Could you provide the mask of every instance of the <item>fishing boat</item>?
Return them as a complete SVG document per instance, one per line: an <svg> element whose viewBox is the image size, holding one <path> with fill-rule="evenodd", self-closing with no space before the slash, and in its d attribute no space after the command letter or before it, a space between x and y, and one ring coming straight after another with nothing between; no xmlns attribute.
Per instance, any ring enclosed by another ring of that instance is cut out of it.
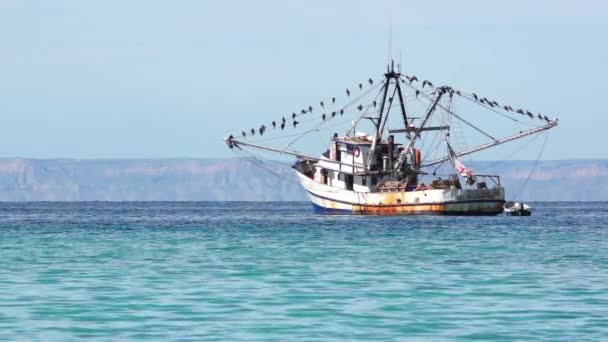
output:
<svg viewBox="0 0 608 342"><path fill-rule="evenodd" d="M261 126L230 135L224 140L230 149L237 151L263 151L296 157L293 167L297 179L308 195L316 213L326 214L387 215L437 214L442 215L497 215L503 213L505 201L505 190L498 175L474 171L461 160L466 156L549 130L557 126L559 120L507 105L502 105L485 97L446 86L436 86L431 82L401 72L400 67L390 62L380 82L374 82L372 78L345 91L346 104L338 105L335 96L320 102L318 107L309 106ZM455 110L456 99L466 101L516 123L522 123L526 128L512 134L495 137ZM337 120L343 121L348 113L351 121L343 134L333 133L329 138L327 149L317 156L293 150L293 145L307 135L319 132L322 126ZM458 150L454 148L454 137L465 126L488 140L475 146ZM292 139L284 146L272 146L267 143L279 138L262 137L273 133ZM424 150L425 139L433 139L434 149L442 152L434 158ZM444 178L437 177L435 170L448 162L452 172ZM285 134L288 129L300 129L307 121L311 126L296 134ZM421 179L431 177L426 185ZM533 119L540 124L530 124Z"/></svg>

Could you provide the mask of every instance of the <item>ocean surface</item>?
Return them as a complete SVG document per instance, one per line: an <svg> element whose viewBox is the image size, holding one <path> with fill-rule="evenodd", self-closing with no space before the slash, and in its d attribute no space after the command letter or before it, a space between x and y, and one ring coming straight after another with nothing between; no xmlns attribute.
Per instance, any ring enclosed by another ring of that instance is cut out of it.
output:
<svg viewBox="0 0 608 342"><path fill-rule="evenodd" d="M83 203L0 203L0 340L235 340L283 341L374 340L508 340L591 341L608 340L608 203L535 203L533 217L362 217L313 215L309 203L272 203L184 202L122 203L87 202Z"/></svg>

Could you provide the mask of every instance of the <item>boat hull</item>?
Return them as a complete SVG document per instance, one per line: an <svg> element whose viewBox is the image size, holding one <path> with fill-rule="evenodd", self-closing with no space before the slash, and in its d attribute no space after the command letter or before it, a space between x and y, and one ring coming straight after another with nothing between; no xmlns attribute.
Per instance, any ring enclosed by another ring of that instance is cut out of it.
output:
<svg viewBox="0 0 608 342"><path fill-rule="evenodd" d="M345 215L448 215L497 215L503 213L504 197L504 190L501 186L490 189L434 189L418 191L384 192L357 192L335 188L315 181L298 172L297 173L302 185L307 192L316 213L322 214Z"/></svg>

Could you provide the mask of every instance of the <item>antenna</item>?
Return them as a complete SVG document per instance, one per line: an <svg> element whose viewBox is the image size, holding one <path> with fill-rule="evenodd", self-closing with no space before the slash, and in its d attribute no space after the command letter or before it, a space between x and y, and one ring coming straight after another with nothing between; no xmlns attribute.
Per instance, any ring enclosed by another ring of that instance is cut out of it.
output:
<svg viewBox="0 0 608 342"><path fill-rule="evenodd" d="M389 17L389 38L388 49L387 64L390 64L390 62L392 59L392 19L393 18Z"/></svg>
<svg viewBox="0 0 608 342"><path fill-rule="evenodd" d="M398 67L398 73L402 72L401 71L402 56L402 52L403 51L399 50L399 54Z"/></svg>

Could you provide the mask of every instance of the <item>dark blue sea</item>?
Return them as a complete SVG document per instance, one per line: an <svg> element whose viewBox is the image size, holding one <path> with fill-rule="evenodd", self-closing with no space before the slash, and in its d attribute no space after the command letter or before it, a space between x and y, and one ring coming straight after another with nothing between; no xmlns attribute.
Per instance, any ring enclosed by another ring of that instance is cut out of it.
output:
<svg viewBox="0 0 608 342"><path fill-rule="evenodd" d="M86 202L82 203L0 203L0 340L255 340L264 341L397 340L506 340L593 341L608 340L608 203L534 203L533 217L362 217L314 215L308 203L137 202L125 203Z"/></svg>

